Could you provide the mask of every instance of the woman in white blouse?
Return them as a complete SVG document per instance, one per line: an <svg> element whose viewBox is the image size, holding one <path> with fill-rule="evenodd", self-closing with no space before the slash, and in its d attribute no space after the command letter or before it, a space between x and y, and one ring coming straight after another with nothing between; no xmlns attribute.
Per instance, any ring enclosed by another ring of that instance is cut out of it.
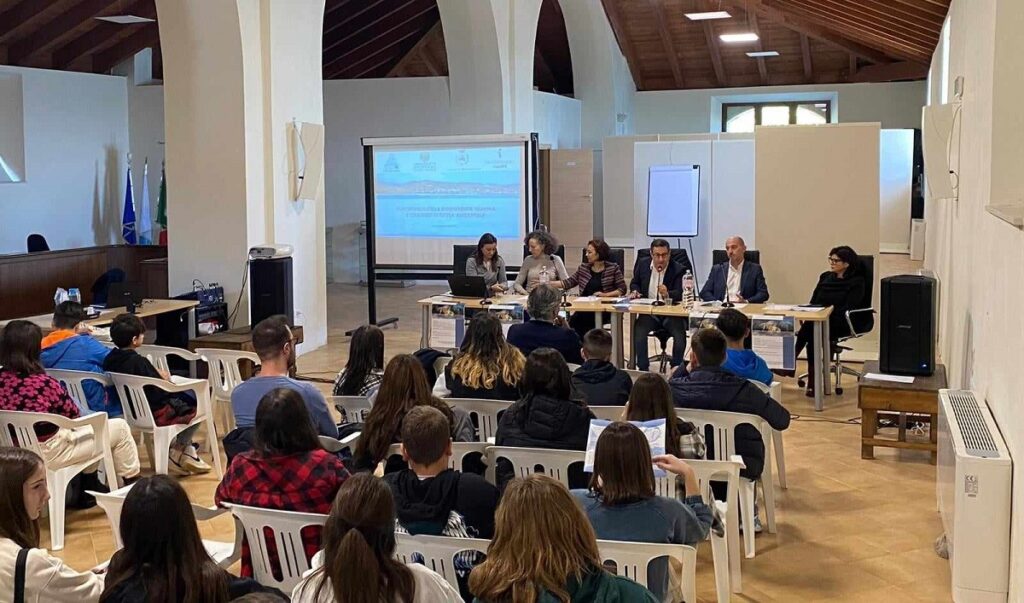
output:
<svg viewBox="0 0 1024 603"><path fill-rule="evenodd" d="M557 242L549 233L541 231L533 231L526 238L524 242L528 246L529 254L524 258L515 283L515 291L521 294L525 294L531 291L546 278L547 282L564 281L569 278L562 259L555 254L558 246Z"/></svg>

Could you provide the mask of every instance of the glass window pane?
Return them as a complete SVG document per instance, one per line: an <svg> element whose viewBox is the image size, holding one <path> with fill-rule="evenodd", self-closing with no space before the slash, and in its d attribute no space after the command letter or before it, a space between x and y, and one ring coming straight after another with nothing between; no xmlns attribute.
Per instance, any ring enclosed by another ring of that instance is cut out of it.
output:
<svg viewBox="0 0 1024 603"><path fill-rule="evenodd" d="M798 106L796 117L797 124L808 125L827 124L827 117L826 117L828 106L826 103L811 103L809 104L802 104Z"/></svg>
<svg viewBox="0 0 1024 603"><path fill-rule="evenodd" d="M775 106L767 105L762 108L762 114L761 125L766 126L788 125L790 122L790 111L789 106Z"/></svg>
<svg viewBox="0 0 1024 603"><path fill-rule="evenodd" d="M755 110L751 107L727 107L727 119L725 132L753 132L755 124Z"/></svg>

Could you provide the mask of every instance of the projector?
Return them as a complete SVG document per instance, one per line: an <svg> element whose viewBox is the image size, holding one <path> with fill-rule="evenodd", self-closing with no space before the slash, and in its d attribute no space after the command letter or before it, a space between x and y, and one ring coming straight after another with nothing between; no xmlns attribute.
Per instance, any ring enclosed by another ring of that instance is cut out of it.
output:
<svg viewBox="0 0 1024 603"><path fill-rule="evenodd" d="M293 251L293 246L286 244L265 244L252 247L249 251L249 260L255 260L274 259L279 258L290 257Z"/></svg>

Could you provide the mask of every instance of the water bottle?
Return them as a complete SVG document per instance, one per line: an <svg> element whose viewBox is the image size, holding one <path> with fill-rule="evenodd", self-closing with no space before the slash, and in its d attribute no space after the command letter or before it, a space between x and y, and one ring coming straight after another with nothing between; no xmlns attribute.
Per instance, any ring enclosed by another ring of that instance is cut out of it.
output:
<svg viewBox="0 0 1024 603"><path fill-rule="evenodd" d="M684 275L682 281L682 289L683 287L682 300L684 306L691 307L695 301L694 290L694 279L690 270L687 270Z"/></svg>
<svg viewBox="0 0 1024 603"><path fill-rule="evenodd" d="M70 288L68 292L68 296L69 300L77 303L81 303L81 296L79 288Z"/></svg>
<svg viewBox="0 0 1024 603"><path fill-rule="evenodd" d="M547 266L543 266L540 273L539 278L539 284L548 284L550 281L550 277Z"/></svg>

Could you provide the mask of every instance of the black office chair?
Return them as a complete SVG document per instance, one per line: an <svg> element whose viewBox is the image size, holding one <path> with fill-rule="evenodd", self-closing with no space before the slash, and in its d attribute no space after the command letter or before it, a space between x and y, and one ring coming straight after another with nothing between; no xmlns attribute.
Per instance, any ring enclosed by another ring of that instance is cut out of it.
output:
<svg viewBox="0 0 1024 603"><path fill-rule="evenodd" d="M609 261L617 264L624 274L624 262L625 250L622 248L610 248L610 254ZM586 255L586 250L585 247L582 251L581 263L586 263L587 260Z"/></svg>
<svg viewBox="0 0 1024 603"><path fill-rule="evenodd" d="M99 305L106 305L108 301L108 293L111 285L115 283L123 283L126 279L126 272L121 269L115 268L107 271L95 280L91 288L92 298L92 304Z"/></svg>
<svg viewBox="0 0 1024 603"><path fill-rule="evenodd" d="M40 234L30 234L27 239L27 249L28 253L50 251L50 248L44 236Z"/></svg>
<svg viewBox="0 0 1024 603"><path fill-rule="evenodd" d="M649 358L649 361L659 363L659 370L664 373L671 360L671 354L667 352L667 344L669 339L671 339L671 335L666 329L658 329L649 334L657 339L660 345L660 349L659 353ZM685 273L688 269L693 275L693 268L687 253L686 249L671 249L671 260L682 265ZM634 275L638 267L644 263L650 264L651 260L650 248L648 248L638 250L634 269Z"/></svg>
<svg viewBox="0 0 1024 603"><path fill-rule="evenodd" d="M713 259L712 257L713 264L719 264L728 261L726 250L716 249L713 252ZM745 260L753 263L760 264L760 254L759 250L747 250L744 255Z"/></svg>
<svg viewBox="0 0 1024 603"><path fill-rule="evenodd" d="M477 245L465 245L455 244L453 247L453 274L457 276L466 276L466 265L467 261L476 251Z"/></svg>

